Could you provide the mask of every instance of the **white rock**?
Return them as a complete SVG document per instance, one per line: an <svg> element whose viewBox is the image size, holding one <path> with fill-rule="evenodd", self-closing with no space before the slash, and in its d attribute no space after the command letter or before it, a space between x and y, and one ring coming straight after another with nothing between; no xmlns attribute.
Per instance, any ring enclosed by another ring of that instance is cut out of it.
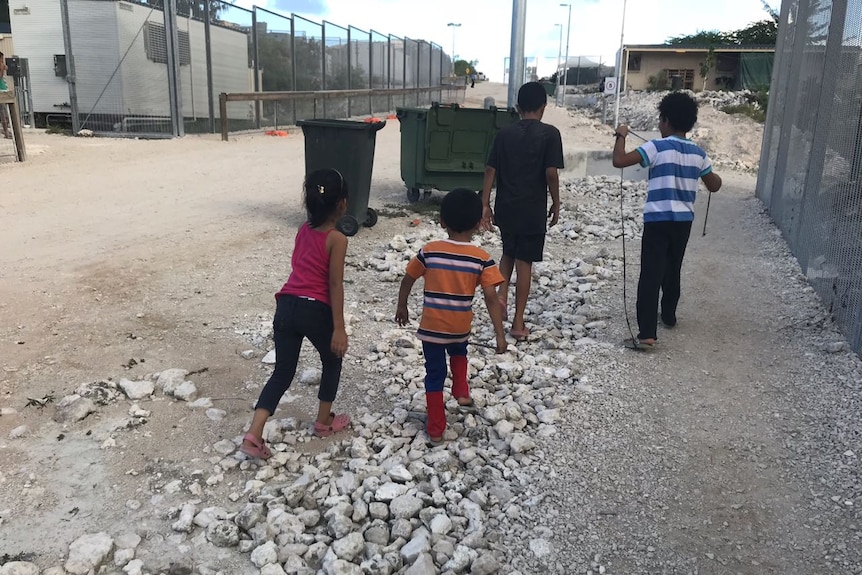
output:
<svg viewBox="0 0 862 575"><path fill-rule="evenodd" d="M176 493L180 491L182 487L182 481L179 479L171 481L164 486L164 492L171 494Z"/></svg>
<svg viewBox="0 0 862 575"><path fill-rule="evenodd" d="M521 433L516 433L512 435L510 442L510 448L513 453L524 453L533 449L537 446L535 443L528 435Z"/></svg>
<svg viewBox="0 0 862 575"><path fill-rule="evenodd" d="M431 532L436 535L447 535L452 530L453 526L452 520L446 514L438 514L433 517L430 523Z"/></svg>
<svg viewBox="0 0 862 575"><path fill-rule="evenodd" d="M400 519L411 519L417 516L423 507L422 501L413 495L403 495L397 497L390 502L390 511L393 517Z"/></svg>
<svg viewBox="0 0 862 575"><path fill-rule="evenodd" d="M241 357L244 359L249 360L255 357L256 353L255 350L251 349L249 350L245 350L240 353Z"/></svg>
<svg viewBox="0 0 862 575"><path fill-rule="evenodd" d="M260 571L260 575L287 575L287 574L283 567L278 563L272 563L264 566Z"/></svg>
<svg viewBox="0 0 862 575"><path fill-rule="evenodd" d="M26 425L21 425L11 430L9 434L9 439L18 439L26 435L30 431Z"/></svg>
<svg viewBox="0 0 862 575"><path fill-rule="evenodd" d="M193 523L196 513L196 505L189 503L182 506L178 520L172 524L172 528L174 531L188 533L192 531Z"/></svg>
<svg viewBox="0 0 862 575"><path fill-rule="evenodd" d="M393 482L389 482L380 486L375 492L375 499L378 501L387 502L391 501L407 492L408 488L403 485L397 484Z"/></svg>
<svg viewBox="0 0 862 575"><path fill-rule="evenodd" d="M134 559L127 564L122 570L128 575L142 575L143 571L143 561L139 559Z"/></svg>
<svg viewBox="0 0 862 575"><path fill-rule="evenodd" d="M262 359L261 362L270 365L274 365L276 361L276 355L275 348L266 354Z"/></svg>
<svg viewBox="0 0 862 575"><path fill-rule="evenodd" d="M274 542L269 541L252 550L250 558L253 564L260 568L264 567L266 565L278 562L278 548Z"/></svg>
<svg viewBox="0 0 862 575"><path fill-rule="evenodd" d="M85 575L93 571L97 571L110 555L114 545L113 539L105 532L83 535L70 544L68 558L65 564L66 571L73 575Z"/></svg>
<svg viewBox="0 0 862 575"><path fill-rule="evenodd" d="M0 575L39 575L40 571L38 566L32 563L28 562L12 561L0 566Z"/></svg>
<svg viewBox="0 0 862 575"><path fill-rule="evenodd" d="M474 559L478 556L477 552L463 545L458 545L451 559L442 567L442 571L453 571L457 573L466 572Z"/></svg>
<svg viewBox="0 0 862 575"><path fill-rule="evenodd" d="M168 369L161 372L156 382L156 386L161 389L166 395L173 395L175 389L183 383L188 372L187 370L174 368L172 369Z"/></svg>
<svg viewBox="0 0 862 575"><path fill-rule="evenodd" d="M152 395L155 390L155 386L153 382L145 380L143 381L133 381L123 378L118 384L120 388L127 397L132 400L138 400Z"/></svg>
<svg viewBox="0 0 862 575"><path fill-rule="evenodd" d="M12 408L4 407L5 408L0 408L0 416L9 416L14 415L18 413L16 409Z"/></svg>
<svg viewBox="0 0 862 575"><path fill-rule="evenodd" d="M560 411L557 409L547 409L539 411L536 415L539 422L547 424L552 424L556 422L560 419Z"/></svg>
<svg viewBox="0 0 862 575"><path fill-rule="evenodd" d="M489 553L484 553L474 560L471 566L471 575L491 575L498 572L501 566L495 557Z"/></svg>
<svg viewBox="0 0 862 575"><path fill-rule="evenodd" d="M130 532L119 535L115 540L115 544L118 549L136 549L140 545L142 538L134 532Z"/></svg>
<svg viewBox="0 0 862 575"><path fill-rule="evenodd" d="M413 480L413 476L404 466L399 464L391 468L388 472L388 476L394 481L400 483L405 483L409 482Z"/></svg>
<svg viewBox="0 0 862 575"><path fill-rule="evenodd" d="M324 565L324 572L328 575L362 575L362 570L359 566L347 561L341 559L337 559Z"/></svg>
<svg viewBox="0 0 862 575"><path fill-rule="evenodd" d="M357 532L353 532L345 537L333 542L331 548L338 558L343 559L348 561L352 561L360 556L364 548L365 542L363 536Z"/></svg>
<svg viewBox="0 0 862 575"><path fill-rule="evenodd" d="M208 507L201 510L194 518L194 524L201 527L206 528L214 522L227 520L228 513L225 509L218 507Z"/></svg>
<svg viewBox="0 0 862 575"><path fill-rule="evenodd" d="M220 441L213 445L214 451L224 456L230 455L236 451L236 445L230 440L225 439Z"/></svg>
<svg viewBox="0 0 862 575"><path fill-rule="evenodd" d="M208 408L205 413L207 418L213 421L222 421L227 414L228 413L224 410L216 408Z"/></svg>
<svg viewBox="0 0 862 575"><path fill-rule="evenodd" d="M185 381L174 389L173 396L176 398L183 401L194 401L197 396L197 387L190 381Z"/></svg>
<svg viewBox="0 0 862 575"><path fill-rule="evenodd" d="M422 553L404 573L404 575L437 575L438 571L430 554L426 553Z"/></svg>
<svg viewBox="0 0 862 575"><path fill-rule="evenodd" d="M416 532L411 540L400 549L400 554L405 563L411 563L417 559L422 553L428 553L431 549L429 533L423 528Z"/></svg>
<svg viewBox="0 0 862 575"><path fill-rule="evenodd" d="M300 375L299 382L304 385L316 385L320 383L322 373L319 369L315 368L309 368L302 371Z"/></svg>
<svg viewBox="0 0 862 575"><path fill-rule="evenodd" d="M551 553L551 545L547 540L543 539L532 539L529 543L530 551L538 558L543 558L549 556Z"/></svg>
<svg viewBox="0 0 862 575"><path fill-rule="evenodd" d="M239 541L239 528L233 523L226 521L215 521L210 523L206 530L206 539L217 547L230 547L238 545Z"/></svg>
<svg viewBox="0 0 862 575"><path fill-rule="evenodd" d="M211 398L203 397L205 398L199 398L189 403L189 407L195 409L205 409L212 408L213 404Z"/></svg>
<svg viewBox="0 0 862 575"><path fill-rule="evenodd" d="M92 413L96 411L96 406L92 400L74 394L64 397L58 404L53 419L59 423L73 423L82 420Z"/></svg>
<svg viewBox="0 0 862 575"><path fill-rule="evenodd" d="M135 558L135 549L117 549L114 553L113 560L115 567L122 567L129 563L133 559Z"/></svg>

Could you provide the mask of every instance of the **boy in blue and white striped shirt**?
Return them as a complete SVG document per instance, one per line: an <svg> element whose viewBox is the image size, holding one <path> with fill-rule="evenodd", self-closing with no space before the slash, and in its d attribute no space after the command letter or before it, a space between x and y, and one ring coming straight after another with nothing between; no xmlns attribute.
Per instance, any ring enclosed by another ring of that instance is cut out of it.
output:
<svg viewBox="0 0 862 575"><path fill-rule="evenodd" d="M661 321L670 328L676 325L676 311L680 296L681 268L694 217L694 204L698 188L698 180L702 179L709 193L718 191L722 184L721 178L713 172L711 163L705 151L685 137L697 121L698 106L694 99L682 92L675 92L665 96L659 105L659 129L662 137L645 143L632 152L625 152L625 140L629 131L626 125L618 125L613 156L613 166L622 168L638 164L649 169L649 183L647 199L644 208L644 225L641 256L641 272L638 286L637 313L639 332L633 345L650 347L656 343L658 318L659 296L661 291Z"/></svg>

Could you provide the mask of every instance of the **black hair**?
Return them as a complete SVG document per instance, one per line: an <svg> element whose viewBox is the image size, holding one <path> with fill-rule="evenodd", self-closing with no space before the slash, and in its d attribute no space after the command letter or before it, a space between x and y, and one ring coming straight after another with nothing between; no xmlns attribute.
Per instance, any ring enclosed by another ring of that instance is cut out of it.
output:
<svg viewBox="0 0 862 575"><path fill-rule="evenodd" d="M457 188L447 193L441 204L440 217L445 227L457 233L466 232L475 229L481 220L483 210L481 198L475 191L465 188Z"/></svg>
<svg viewBox="0 0 862 575"><path fill-rule="evenodd" d="M341 173L333 169L321 169L307 175L304 186L304 201L310 226L317 227L323 224L337 209L340 201L348 198L348 187Z"/></svg>
<svg viewBox="0 0 862 575"><path fill-rule="evenodd" d="M539 111L547 102L547 93L542 85L537 82L530 82L521 86L519 90L517 99L519 108L522 113L529 113Z"/></svg>
<svg viewBox="0 0 862 575"><path fill-rule="evenodd" d="M687 133L691 131L697 121L698 115L698 106L695 100L689 95L683 92L674 92L665 96L660 103L658 107L660 118L666 119L670 125L675 131Z"/></svg>

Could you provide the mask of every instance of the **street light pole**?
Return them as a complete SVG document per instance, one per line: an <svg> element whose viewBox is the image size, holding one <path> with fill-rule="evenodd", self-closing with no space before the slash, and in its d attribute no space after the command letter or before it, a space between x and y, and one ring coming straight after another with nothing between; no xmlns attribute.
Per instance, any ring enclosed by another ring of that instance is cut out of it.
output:
<svg viewBox="0 0 862 575"><path fill-rule="evenodd" d="M557 87L555 93L555 103L559 106L559 96L561 81L560 64L560 60L562 56L562 37L563 27L560 23L554 25L555 27L559 27L559 42L558 57L556 67L556 83Z"/></svg>
<svg viewBox="0 0 862 575"><path fill-rule="evenodd" d="M446 25L452 28L452 52L451 56L452 68L452 72L453 78L455 75L455 43L456 29L461 26L461 23L453 23L451 22Z"/></svg>
<svg viewBox="0 0 862 575"><path fill-rule="evenodd" d="M624 56L624 34L625 28L626 6L627 0L623 0L623 11L620 47L617 68L617 82L615 102L614 121L613 126L615 130L619 124L619 115L621 88L620 83L623 77Z"/></svg>
<svg viewBox="0 0 862 575"><path fill-rule="evenodd" d="M564 76L564 82L562 100L563 107L565 104L565 95L568 84L567 80L569 55L570 27L571 29L571 10L572 6L571 3L561 3L560 6L568 6L568 19L566 39L566 52L564 64L565 69Z"/></svg>

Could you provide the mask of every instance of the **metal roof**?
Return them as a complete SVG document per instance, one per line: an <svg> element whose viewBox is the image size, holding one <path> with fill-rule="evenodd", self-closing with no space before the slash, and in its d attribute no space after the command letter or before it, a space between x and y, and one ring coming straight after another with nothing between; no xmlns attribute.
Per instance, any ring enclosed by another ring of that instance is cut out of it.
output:
<svg viewBox="0 0 862 575"><path fill-rule="evenodd" d="M711 49L715 52L732 52L736 53L747 52L775 52L775 46L763 45L750 46L728 45L717 45L713 46L701 45L673 45L662 44L658 45L625 45L624 49L628 51L657 52L707 52Z"/></svg>

